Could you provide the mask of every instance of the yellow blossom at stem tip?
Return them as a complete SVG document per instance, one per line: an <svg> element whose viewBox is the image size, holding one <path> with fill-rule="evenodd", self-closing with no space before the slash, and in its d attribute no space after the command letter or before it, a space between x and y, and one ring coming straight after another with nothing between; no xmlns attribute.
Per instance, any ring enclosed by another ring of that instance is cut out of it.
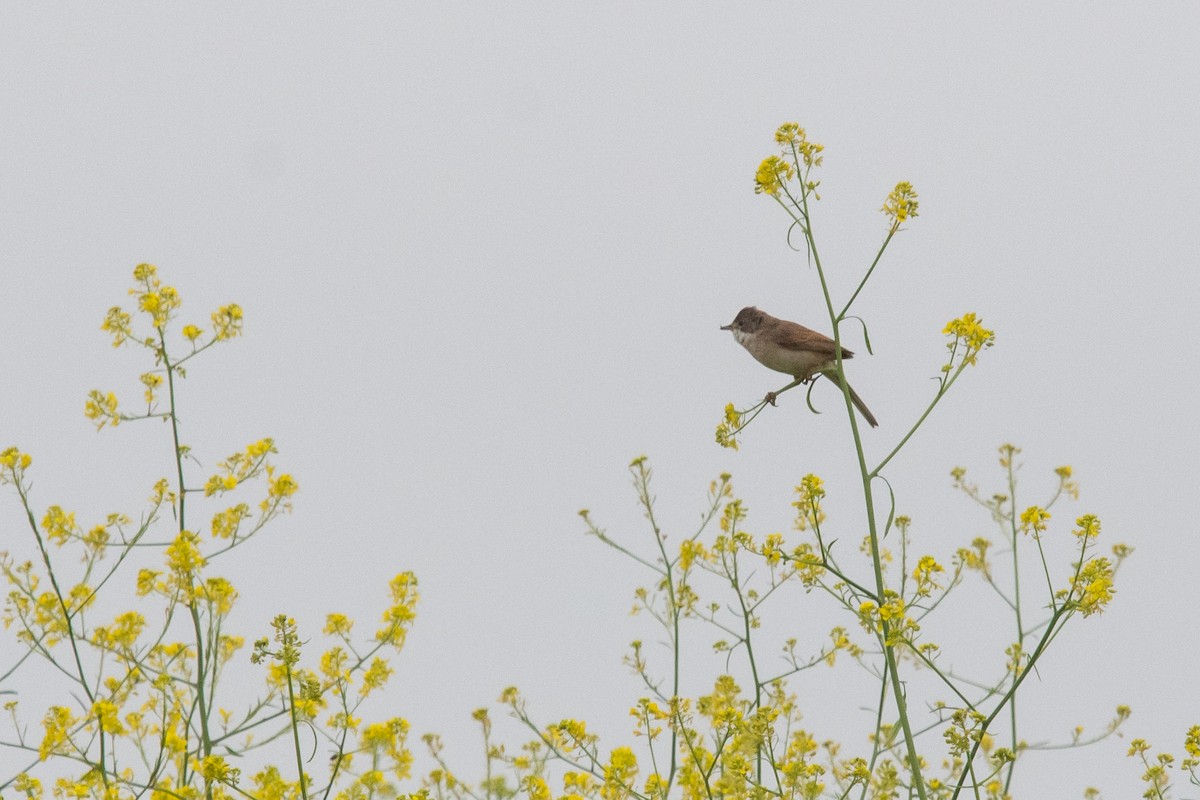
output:
<svg viewBox="0 0 1200 800"><path fill-rule="evenodd" d="M782 187L783 183L795 177L795 170L793 166L779 156L770 156L762 161L755 174L755 193L777 196Z"/></svg>
<svg viewBox="0 0 1200 800"><path fill-rule="evenodd" d="M918 217L918 195L910 182L905 181L897 184L887 197L883 206L880 210L886 214L892 221L893 227L898 226L909 219Z"/></svg>

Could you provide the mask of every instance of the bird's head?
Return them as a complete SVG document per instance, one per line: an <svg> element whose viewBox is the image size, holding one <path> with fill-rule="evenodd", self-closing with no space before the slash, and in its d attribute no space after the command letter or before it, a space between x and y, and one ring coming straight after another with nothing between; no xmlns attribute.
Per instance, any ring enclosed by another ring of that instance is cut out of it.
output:
<svg viewBox="0 0 1200 800"><path fill-rule="evenodd" d="M730 324L721 326L721 330L728 330L735 333L750 334L757 332L767 318L766 314L755 307L751 306L742 309Z"/></svg>

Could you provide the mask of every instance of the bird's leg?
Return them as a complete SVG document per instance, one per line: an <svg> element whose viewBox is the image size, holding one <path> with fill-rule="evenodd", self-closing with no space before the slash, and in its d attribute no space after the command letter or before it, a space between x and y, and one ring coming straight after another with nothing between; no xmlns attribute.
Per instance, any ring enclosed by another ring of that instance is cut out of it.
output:
<svg viewBox="0 0 1200 800"><path fill-rule="evenodd" d="M770 405L775 406L778 395L799 385L808 382L811 378L811 376L795 376L794 380L786 386L777 391L768 392L764 398L763 402Z"/></svg>

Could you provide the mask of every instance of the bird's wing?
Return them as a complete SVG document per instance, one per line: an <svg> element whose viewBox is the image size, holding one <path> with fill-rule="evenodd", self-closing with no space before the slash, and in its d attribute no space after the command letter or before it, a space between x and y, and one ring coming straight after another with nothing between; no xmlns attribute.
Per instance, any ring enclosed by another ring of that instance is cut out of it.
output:
<svg viewBox="0 0 1200 800"><path fill-rule="evenodd" d="M798 324L788 321L780 321L783 323L777 330L780 345L790 350L809 351L835 357L835 342L827 336ZM843 347L841 350L843 359L853 358L853 352Z"/></svg>

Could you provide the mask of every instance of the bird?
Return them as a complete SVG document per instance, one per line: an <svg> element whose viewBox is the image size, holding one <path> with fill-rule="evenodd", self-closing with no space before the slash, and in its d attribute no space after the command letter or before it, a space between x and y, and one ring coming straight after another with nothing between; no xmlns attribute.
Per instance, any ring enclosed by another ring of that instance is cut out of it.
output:
<svg viewBox="0 0 1200 800"><path fill-rule="evenodd" d="M837 371L837 346L833 339L797 323L775 317L753 306L742 308L731 324L720 326L722 330L731 331L734 337L758 362L771 369L793 376L797 383L807 383L816 375L824 375L836 385L842 386ZM877 420L854 390L845 382L851 401L871 427L878 427ZM843 360L852 358L855 353L843 347L839 349ZM774 403L776 392L767 394L767 402Z"/></svg>

